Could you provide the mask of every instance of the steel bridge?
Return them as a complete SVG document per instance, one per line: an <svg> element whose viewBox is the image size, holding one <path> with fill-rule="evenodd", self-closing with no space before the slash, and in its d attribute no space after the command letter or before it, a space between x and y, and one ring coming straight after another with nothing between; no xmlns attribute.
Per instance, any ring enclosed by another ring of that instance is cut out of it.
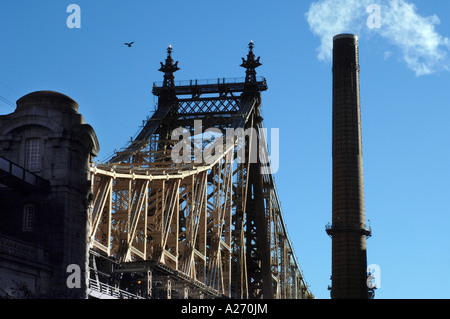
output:
<svg viewBox="0 0 450 319"><path fill-rule="evenodd" d="M256 68L261 64L252 51L254 46L250 41L247 59L243 58L241 66L247 71L244 79L195 80L176 82L173 75L179 68L172 58L172 49L169 45L166 59L159 70L164 73L164 81L153 85L153 94L158 97L158 104L153 116L145 121L141 131L124 147L105 162L91 167L93 197L90 212L90 296L99 296L101 291L110 297L127 294L141 298L231 298L245 299L270 298L314 298L306 283L287 233L271 169L265 131L260 112L262 91L267 90L266 79L256 76Z"/></svg>

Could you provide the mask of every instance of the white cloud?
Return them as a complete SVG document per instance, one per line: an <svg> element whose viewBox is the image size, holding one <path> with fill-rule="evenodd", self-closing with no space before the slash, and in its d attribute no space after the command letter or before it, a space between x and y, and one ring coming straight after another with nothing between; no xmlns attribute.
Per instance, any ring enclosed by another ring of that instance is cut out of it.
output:
<svg viewBox="0 0 450 319"><path fill-rule="evenodd" d="M450 40L437 32L435 26L441 22L436 15L425 17L420 15L415 5L405 0L320 0L311 4L309 10L305 15L310 27L311 31L321 39L321 43L318 49L318 58L323 61L331 60L333 36L340 33L353 33L361 35L375 33L386 39L390 43L398 47L407 66L415 72L417 76L433 73L442 70L450 70ZM369 29L367 25L367 20L370 14L365 11L370 4L377 4L380 8L381 27Z"/></svg>
<svg viewBox="0 0 450 319"><path fill-rule="evenodd" d="M334 35L341 33L359 33L359 31L364 24L365 27L364 16L366 16L365 8L369 4L369 0L323 0L312 3L309 10L306 14L306 18L313 33L321 38L321 44L318 50L318 58L323 61L327 61L331 60L332 54L332 40Z"/></svg>
<svg viewBox="0 0 450 319"><path fill-rule="evenodd" d="M383 55L384 57L385 62L387 60L388 60L393 53L392 51L385 51Z"/></svg>

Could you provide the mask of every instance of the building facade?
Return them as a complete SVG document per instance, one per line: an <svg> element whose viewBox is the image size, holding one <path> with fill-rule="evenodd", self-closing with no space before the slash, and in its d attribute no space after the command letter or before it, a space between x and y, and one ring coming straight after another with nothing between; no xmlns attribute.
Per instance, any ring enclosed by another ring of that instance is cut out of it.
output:
<svg viewBox="0 0 450 319"><path fill-rule="evenodd" d="M92 198L89 168L100 147L95 132L78 111L78 104L68 96L54 91L37 91L24 96L18 100L16 110L10 114L0 116L0 288L0 296L6 298L42 297L47 298L86 298L89 249L88 241L89 231L88 215L90 202ZM80 283L74 288L68 288L69 265L77 265L80 270Z"/></svg>

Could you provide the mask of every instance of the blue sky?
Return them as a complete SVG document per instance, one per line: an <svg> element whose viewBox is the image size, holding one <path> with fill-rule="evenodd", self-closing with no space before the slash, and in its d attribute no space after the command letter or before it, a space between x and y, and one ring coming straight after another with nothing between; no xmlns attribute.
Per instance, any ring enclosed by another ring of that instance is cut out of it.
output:
<svg viewBox="0 0 450 319"><path fill-rule="evenodd" d="M381 286L375 298L449 298L450 238L447 234L450 223L449 201L450 179L449 159L450 155L450 2L446 0L385 0L257 1L161 1L5 0L0 5L0 115L15 111L5 100L13 102L25 94L39 90L54 90L68 95L80 104L79 110L96 131L101 146L100 161L125 144L155 107L156 100L151 93L152 83L162 80L162 73L157 71L169 44L174 48L173 56L181 69L175 75L177 80L245 76L239 65L246 54L248 41L253 40L255 53L264 64L256 71L267 79L269 90L263 93L262 108L265 128L280 128L280 167L275 176L277 187L289 233L306 279L317 298L329 298L328 286L331 273L331 240L323 229L331 219L331 63L329 57L329 43L331 35L343 32L358 33L360 40L361 91L366 209L366 217L371 223L373 235L368 241L368 264L378 264L381 269ZM81 7L81 28L68 28L66 7L73 2ZM369 14L365 9L370 3L380 6L380 29L370 29L366 23ZM136 41L132 48L124 47L123 42Z"/></svg>

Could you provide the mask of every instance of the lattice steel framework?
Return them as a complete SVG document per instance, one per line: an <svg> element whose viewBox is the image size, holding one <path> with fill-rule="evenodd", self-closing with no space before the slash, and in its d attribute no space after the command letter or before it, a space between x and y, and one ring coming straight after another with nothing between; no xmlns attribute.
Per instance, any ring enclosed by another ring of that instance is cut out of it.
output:
<svg viewBox="0 0 450 319"><path fill-rule="evenodd" d="M172 48L169 46L167 59L160 69L164 74L164 82L154 84L153 92L158 98L158 106L154 114L145 124L137 137L107 162L91 167L93 198L91 214L91 251L114 261L109 280L116 284L126 275L134 275L146 282L142 295L153 298L173 298L177 290L178 297L287 298L312 298L297 261L286 230L270 166L265 133L260 112L261 92L267 89L266 79L256 76L255 70L260 64L253 54L253 43L249 43L249 54L241 66L247 70L245 79L175 82L173 73L179 69L172 59ZM181 140L173 133L181 126L191 138ZM182 162L177 161L173 155L175 151L183 158ZM214 127L215 137L206 134Z"/></svg>

